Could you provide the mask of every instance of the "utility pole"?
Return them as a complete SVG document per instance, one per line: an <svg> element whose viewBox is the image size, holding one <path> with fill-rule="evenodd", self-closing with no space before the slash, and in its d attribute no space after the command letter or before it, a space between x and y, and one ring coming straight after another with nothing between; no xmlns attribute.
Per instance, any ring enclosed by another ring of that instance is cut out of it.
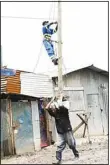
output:
<svg viewBox="0 0 110 165"><path fill-rule="evenodd" d="M62 69L62 28L61 30L62 26L61 9L61 1L59 0L58 3L58 93L61 99L63 92L63 84Z"/></svg>

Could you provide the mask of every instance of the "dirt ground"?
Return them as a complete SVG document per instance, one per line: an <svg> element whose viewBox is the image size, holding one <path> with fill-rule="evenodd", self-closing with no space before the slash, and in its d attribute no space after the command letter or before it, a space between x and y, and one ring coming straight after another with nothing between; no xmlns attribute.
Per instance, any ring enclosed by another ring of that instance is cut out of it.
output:
<svg viewBox="0 0 110 165"><path fill-rule="evenodd" d="M88 144L88 142L87 142L80 144L77 145L77 149L78 149L80 155L79 159L75 159L73 154L71 150L67 147L64 151L63 153L63 157L62 164L108 164L108 140L107 138L103 138L99 139L98 136L96 141L96 138L92 139L92 144ZM30 154L26 154L21 156L5 157L5 158L1 160L1 164L52 164L53 161L55 161L55 157L56 145L52 145L52 146L47 147L41 150Z"/></svg>

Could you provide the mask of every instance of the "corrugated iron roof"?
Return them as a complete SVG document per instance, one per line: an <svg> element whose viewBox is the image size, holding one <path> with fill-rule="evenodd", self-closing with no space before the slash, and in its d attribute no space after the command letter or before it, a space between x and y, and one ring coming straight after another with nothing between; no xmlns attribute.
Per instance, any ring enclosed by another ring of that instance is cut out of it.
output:
<svg viewBox="0 0 110 165"><path fill-rule="evenodd" d="M43 74L37 74L29 72L28 72L17 70L15 75L13 76L2 76L1 81L1 93L20 94L35 97L52 97L53 95L53 86L51 78L47 75Z"/></svg>
<svg viewBox="0 0 110 165"><path fill-rule="evenodd" d="M41 74L27 73L21 72L20 76L21 84L21 94L30 95L30 96L39 97L52 97L53 95L53 86L51 78L50 79L48 75Z"/></svg>
<svg viewBox="0 0 110 165"><path fill-rule="evenodd" d="M100 73L104 75L108 76L108 71L106 71L97 67L96 67L93 65L92 65L88 67L90 69Z"/></svg>
<svg viewBox="0 0 110 165"><path fill-rule="evenodd" d="M104 70L94 66L95 65L88 65L90 66L86 66L82 68L70 69L68 69L65 73L63 70L63 75L66 75L79 70L86 69L87 68L100 73L104 75L108 76L108 71ZM58 71L56 72L51 71L55 74L50 73L52 74L50 74L51 76L52 77L58 77Z"/></svg>
<svg viewBox="0 0 110 165"><path fill-rule="evenodd" d="M70 71L65 74L69 74L76 71L84 69L88 69L87 68L100 73L107 76L108 74L108 72L104 70L94 66L95 65L92 65L88 66L81 68L71 71Z"/></svg>

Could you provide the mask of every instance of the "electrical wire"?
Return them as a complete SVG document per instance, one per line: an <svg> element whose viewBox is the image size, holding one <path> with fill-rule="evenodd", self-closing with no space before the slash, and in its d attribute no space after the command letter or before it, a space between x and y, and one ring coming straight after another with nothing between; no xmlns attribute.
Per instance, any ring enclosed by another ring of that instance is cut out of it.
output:
<svg viewBox="0 0 110 165"><path fill-rule="evenodd" d="M35 19L42 20L48 20L48 18L44 18L36 17L23 17L17 16L19 17L15 16L0 16L3 18L8 18L17 19L15 18L20 19L33 19L37 20ZM49 18L49 20L52 20L54 18Z"/></svg>

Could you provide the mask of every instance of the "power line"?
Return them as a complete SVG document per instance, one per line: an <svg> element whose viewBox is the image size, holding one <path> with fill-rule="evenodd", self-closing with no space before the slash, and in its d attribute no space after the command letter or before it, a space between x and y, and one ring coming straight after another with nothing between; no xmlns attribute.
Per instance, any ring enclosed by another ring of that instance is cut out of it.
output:
<svg viewBox="0 0 110 165"><path fill-rule="evenodd" d="M23 17L11 16L0 16L3 18L8 18L17 19L15 18L20 19L32 19L45 20L49 20L47 19L54 20L51 18L46 18L34 17Z"/></svg>

